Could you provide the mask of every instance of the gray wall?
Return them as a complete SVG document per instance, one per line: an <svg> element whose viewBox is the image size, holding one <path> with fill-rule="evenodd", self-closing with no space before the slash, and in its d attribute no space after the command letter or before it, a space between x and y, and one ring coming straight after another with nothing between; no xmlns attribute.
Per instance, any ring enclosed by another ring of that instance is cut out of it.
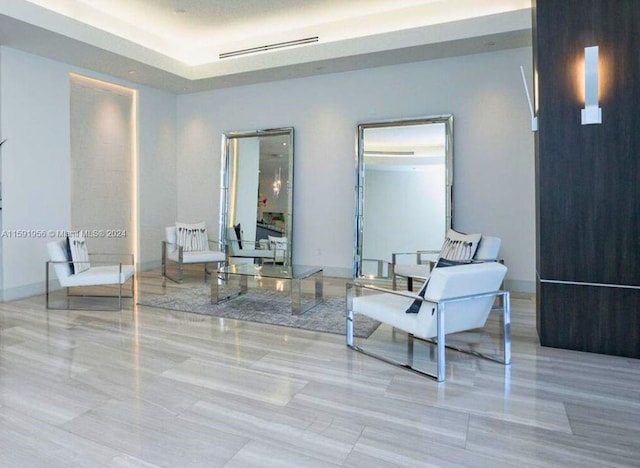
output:
<svg viewBox="0 0 640 468"><path fill-rule="evenodd" d="M221 136L225 131L295 126L294 254L297 262L324 266L327 274L350 276L352 262L354 229L355 134L358 122L453 113L455 138L454 225L459 230L497 235L503 238L503 256L509 268L510 287L521 290L534 290L534 186L533 139L518 66L531 67L531 48L527 48L298 79L178 96L108 77L8 48L0 47L0 136L10 139L2 148L2 173L3 195L2 226L5 232L70 228L70 117L69 73L73 71L138 89L137 201L140 263L144 268L159 265L162 228L178 219L205 219L209 226L218 226L219 204ZM2 237L3 294L5 299L43 292L46 237Z"/></svg>
<svg viewBox="0 0 640 468"><path fill-rule="evenodd" d="M46 254L46 242L51 241L50 230L67 230L71 228L70 159L70 71L138 89L138 168L138 201L139 223L135 228L139 233L139 261L142 266L159 266L162 226L175 223L177 207L176 202L175 158L176 98L171 94L125 82L5 47L1 47L0 64L0 107L2 114L0 134L9 139L2 149L2 180L3 192L2 227L6 236L2 237L3 298L7 300L43 292Z"/></svg>
<svg viewBox="0 0 640 468"><path fill-rule="evenodd" d="M350 276L352 263L354 228L355 137L358 122L453 113L454 117L454 227L465 232L480 232L503 237L502 255L509 269L507 285L518 290L534 291L535 271L534 237L535 233L533 137L519 69L520 64L531 69L531 47L476 55L298 79L178 96L178 214L181 219L206 219L209 225L218 221L221 134L228 131L293 126L295 130L294 219L294 256L297 263L322 265L326 274Z"/></svg>

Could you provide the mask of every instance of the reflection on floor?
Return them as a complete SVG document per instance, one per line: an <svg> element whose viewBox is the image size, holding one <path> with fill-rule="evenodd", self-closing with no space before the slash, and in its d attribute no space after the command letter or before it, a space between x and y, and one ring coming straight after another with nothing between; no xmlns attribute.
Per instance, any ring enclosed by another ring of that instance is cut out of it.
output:
<svg viewBox="0 0 640 468"><path fill-rule="evenodd" d="M0 464L4 467L48 466L200 466L214 467L351 466L639 466L640 452L640 361L636 360L542 348L536 343L534 299L527 296L512 297L513 365L509 367L454 352L448 353L447 383L442 384L351 351L340 336L135 306L128 299L123 312L46 311L43 295L0 305ZM157 270L139 275L137 287L140 294L157 294L203 281L200 269L188 275L183 285L162 284ZM326 278L325 294L344 294L344 280ZM382 343L392 332L383 328L374 337ZM424 348L420 359L429 359L429 348Z"/></svg>

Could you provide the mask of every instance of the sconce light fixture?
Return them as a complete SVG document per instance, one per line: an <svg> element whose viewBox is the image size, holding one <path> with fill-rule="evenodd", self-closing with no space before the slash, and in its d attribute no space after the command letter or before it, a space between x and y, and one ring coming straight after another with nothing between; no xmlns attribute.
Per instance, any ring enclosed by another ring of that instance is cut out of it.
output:
<svg viewBox="0 0 640 468"><path fill-rule="evenodd" d="M523 66L520 66L521 73L523 82L530 111L531 117L531 131L538 131L538 121L537 116L535 116L532 100L529 91L527 83Z"/></svg>
<svg viewBox="0 0 640 468"><path fill-rule="evenodd" d="M599 107L598 96L599 76L598 75L599 53L598 46L592 46L590 47L585 47L584 74L584 85L585 107L581 112L581 117L582 125L593 124L602 124L602 109Z"/></svg>

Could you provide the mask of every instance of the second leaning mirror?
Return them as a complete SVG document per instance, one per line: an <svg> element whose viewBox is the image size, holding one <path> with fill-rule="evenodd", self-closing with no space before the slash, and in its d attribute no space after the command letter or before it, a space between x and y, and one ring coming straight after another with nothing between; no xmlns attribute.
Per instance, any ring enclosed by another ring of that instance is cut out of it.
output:
<svg viewBox="0 0 640 468"><path fill-rule="evenodd" d="M451 225L451 205L453 154L453 117L449 115L422 118L370 123L358 125L358 133L356 239L354 266L354 277L390 278L389 267L393 254L414 254L414 262L418 261L418 251L437 250L441 249L447 230Z"/></svg>

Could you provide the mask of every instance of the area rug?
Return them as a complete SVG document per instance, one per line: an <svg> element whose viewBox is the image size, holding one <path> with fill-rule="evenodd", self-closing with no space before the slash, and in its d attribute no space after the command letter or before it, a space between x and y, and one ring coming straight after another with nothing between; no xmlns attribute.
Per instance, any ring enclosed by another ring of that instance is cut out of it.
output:
<svg viewBox="0 0 640 468"><path fill-rule="evenodd" d="M151 297L143 297L138 300L139 305L220 317L289 327L335 334L345 335L346 331L345 309L346 305L344 297L325 297L322 302L300 315L291 315L291 296L287 293L265 289L251 288L246 294L215 304L211 304L210 286L205 285L182 289L163 295ZM354 331L354 335L361 338L368 338L381 323L367 317L359 316Z"/></svg>

